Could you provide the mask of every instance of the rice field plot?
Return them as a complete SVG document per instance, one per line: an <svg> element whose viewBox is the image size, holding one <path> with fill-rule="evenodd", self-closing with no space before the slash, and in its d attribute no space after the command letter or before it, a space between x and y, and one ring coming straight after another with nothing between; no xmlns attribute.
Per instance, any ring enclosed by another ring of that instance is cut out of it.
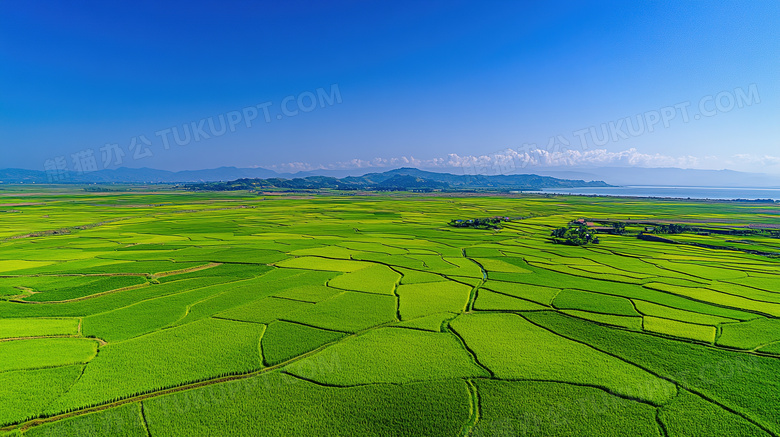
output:
<svg viewBox="0 0 780 437"><path fill-rule="evenodd" d="M139 403L131 403L98 412L61 420L34 427L25 432L24 435L30 437L88 436L144 437L148 435Z"/></svg>
<svg viewBox="0 0 780 437"><path fill-rule="evenodd" d="M647 283L644 287L651 289L674 294L700 301L707 302L720 306L762 314L769 315L775 317L780 317L780 304L757 301L748 298L720 292L704 288L695 288L674 286L658 283Z"/></svg>
<svg viewBox="0 0 780 437"><path fill-rule="evenodd" d="M211 295L202 300L189 305L185 317L177 321L177 324L184 324L210 317L220 312L246 304L275 294L289 286L285 281L305 283L320 283L323 279L323 273L289 269L273 269L266 266L266 273L255 278L230 283L224 292Z"/></svg>
<svg viewBox="0 0 780 437"><path fill-rule="evenodd" d="M316 354L286 366L284 371L297 376L323 384L337 386L350 386L375 383L406 383L418 381L484 376L490 376L485 370L477 365L455 336L449 333L436 333L410 329L389 327L372 330L357 337L349 338ZM318 363L332 363L337 371L324 373Z"/></svg>
<svg viewBox="0 0 780 437"><path fill-rule="evenodd" d="M325 344L333 342L344 336L341 332L328 331L294 323L276 321L269 324L262 338L261 345L263 355L266 365L271 366L284 362L298 356L316 349Z"/></svg>
<svg viewBox="0 0 780 437"><path fill-rule="evenodd" d="M759 348L758 347L757 352L760 352L768 354L776 355L780 356L780 342L775 342Z"/></svg>
<svg viewBox="0 0 780 437"><path fill-rule="evenodd" d="M31 293L47 290L55 290L72 287L77 287L81 285L96 281L101 278L94 277L72 276L68 277L58 276L20 276L3 278L0 288L0 295L19 300L25 297L30 297Z"/></svg>
<svg viewBox="0 0 780 437"><path fill-rule="evenodd" d="M371 263L357 261L333 259L310 256L304 256L277 262L275 265L279 267L290 268L314 270L340 272L353 272L371 266Z"/></svg>
<svg viewBox="0 0 780 437"><path fill-rule="evenodd" d="M507 295L494 292L487 289L479 289L477 293L476 299L474 303L474 309L482 311L528 311L549 309L549 307L527 300Z"/></svg>
<svg viewBox="0 0 780 437"><path fill-rule="evenodd" d="M644 330L651 332L703 342L711 344L715 342L716 332L716 328L712 326L701 325L683 322L675 320L648 316L645 316L643 323Z"/></svg>
<svg viewBox="0 0 780 437"><path fill-rule="evenodd" d="M458 313L464 311L469 300L472 287L455 282L445 282L423 283L398 286L397 293L400 301L399 310L402 321L442 312L451 312Z"/></svg>
<svg viewBox="0 0 780 437"><path fill-rule="evenodd" d="M629 299L608 295L578 290L565 289L558 293L552 303L554 307L560 309L579 310L597 313L627 316L640 316Z"/></svg>
<svg viewBox="0 0 780 437"><path fill-rule="evenodd" d="M310 308L314 305L314 302L307 302L271 296L254 301L248 304L217 313L213 316L218 318L267 324L285 317L290 314Z"/></svg>
<svg viewBox="0 0 780 437"><path fill-rule="evenodd" d="M780 319L766 319L762 318L740 323L731 323L722 325L720 335L717 342L718 345L741 349L751 350L780 340Z"/></svg>
<svg viewBox="0 0 780 437"><path fill-rule="evenodd" d="M194 278L143 287L135 289L119 291L84 300L71 302L48 304L26 304L0 301L0 312L6 317L22 318L39 317L82 317L111 311L151 299L170 295L185 291L190 291L213 285L230 283L239 280L228 277L208 277L200 279Z"/></svg>
<svg viewBox="0 0 780 437"><path fill-rule="evenodd" d="M31 271L31 270L41 268L55 264L55 261L37 261L17 260L13 259L11 260L0 260L0 274L4 275L19 274L24 274Z"/></svg>
<svg viewBox="0 0 780 437"><path fill-rule="evenodd" d="M575 310L562 310L561 313L574 317L591 321L602 324L615 326L637 331L641 331L643 326L643 318L630 316L596 313L587 311Z"/></svg>
<svg viewBox="0 0 780 437"><path fill-rule="evenodd" d="M460 316L449 324L475 354L478 360L500 379L535 379L589 385L603 388L618 395L639 399L656 404L664 404L677 393L674 385L642 369L573 341L567 340L529 322L521 316L512 314L473 314Z"/></svg>
<svg viewBox="0 0 780 437"><path fill-rule="evenodd" d="M201 269L201 268L188 272L184 272L165 276L157 277L156 280L161 283L190 279L194 278L204 280L210 277L218 276L239 279L247 279L259 276L268 271L267 267L249 264L220 264L210 267Z"/></svg>
<svg viewBox="0 0 780 437"><path fill-rule="evenodd" d="M122 341L169 326L185 318L193 306L202 301L243 287L254 287L252 283L246 284L249 280L198 288L165 296L146 300L113 310L84 317L82 330L85 335L97 337L109 342Z"/></svg>
<svg viewBox="0 0 780 437"><path fill-rule="evenodd" d="M183 435L220 435L225 433L227 423L236 434L287 437L297 435L345 435L364 436L395 435L402 436L425 435L437 436L456 435L469 416L469 396L465 381L449 380L411 384L376 384L358 387L342 388L326 387L277 372L244 380L236 381L217 386L210 386L144 401L144 408L151 435L163 437L177 437Z"/></svg>
<svg viewBox="0 0 780 437"><path fill-rule="evenodd" d="M499 258L471 258L479 264L484 270L488 272L488 277L492 272L522 274L525 273L532 273L531 271L505 261Z"/></svg>
<svg viewBox="0 0 780 437"><path fill-rule="evenodd" d="M46 410L52 415L90 406L98 405L139 394L224 375L249 372L263 367L259 349L260 340L266 325L213 319L208 319L180 327L164 330L126 341L101 347L99 355L87 364L82 376L67 393L52 403Z"/></svg>
<svg viewBox="0 0 780 437"><path fill-rule="evenodd" d="M661 268L686 274L695 278L711 280L733 280L747 277L746 273L735 269L731 269L684 262L674 262L659 260L653 260L652 262Z"/></svg>
<svg viewBox="0 0 780 437"><path fill-rule="evenodd" d="M780 405L765 400L780 397L780 383L775 376L780 370L780 360L724 350L687 342L623 330L616 330L549 311L524 313L524 317L558 334L583 343L637 365L673 382L683 388L704 394L708 398L728 408L733 412L776 433L780 430ZM647 389L651 394L656 391Z"/></svg>
<svg viewBox="0 0 780 437"><path fill-rule="evenodd" d="M685 435L700 431L707 434L779 435L779 340L775 335L780 291L776 287L777 260L738 252L641 241L632 236L604 235L599 245L572 247L549 243L550 231L576 218L601 217L606 220L772 222L749 204L582 198L557 196L377 193L342 196L338 191L303 199L286 194L166 192L38 195L12 201L44 203L0 223L0 233L43 233L0 242L0 341L0 375L0 419L17 425L26 418L107 403L143 392L151 396L125 405L29 428L24 435L90 434L145 435L148 422L150 435L494 435ZM447 227L453 217L532 216L489 231ZM149 285L94 292L84 284L127 277ZM244 374L287 363L287 367L232 382L216 382L220 375ZM195 381L209 385L160 396L158 391ZM100 226L78 229L74 226L116 218ZM44 233L59 227L70 227L69 235ZM104 419L117 427L95 428ZM56 292L73 300L51 299Z"/></svg>
<svg viewBox="0 0 780 437"><path fill-rule="evenodd" d="M0 373L0 388L1 392L0 399L0 426L20 422L41 415L49 404L67 391L79 377L84 365L72 365L74 366L57 367L44 369L6 372Z"/></svg>
<svg viewBox="0 0 780 437"><path fill-rule="evenodd" d="M454 313L448 313L438 313L396 323L394 326L402 327L412 329L418 329L433 332L446 332L447 328L447 322L458 315Z"/></svg>
<svg viewBox="0 0 780 437"><path fill-rule="evenodd" d="M678 396L668 404L659 409L658 418L670 435L685 437L695 437L703 435L720 436L767 437L771 435L746 419L722 408L686 390L681 390Z"/></svg>
<svg viewBox="0 0 780 437"><path fill-rule="evenodd" d="M678 295L665 291L674 289L674 286L657 283L650 283L642 286L631 284L616 283L586 278L576 278L569 276L557 275L551 272L542 270L535 270L533 275L527 275L517 276L516 281L520 284L541 286L554 285L561 287L571 287L576 289L598 293L603 293L631 299L639 299L666 306L696 312L741 320L749 320L759 317L759 315L735 309L723 307L692 299L687 296ZM686 291L695 290L688 287L678 287Z"/></svg>
<svg viewBox="0 0 780 437"><path fill-rule="evenodd" d="M388 296L347 291L311 306L299 310L285 316L284 320L304 324L323 329L345 332L357 332L375 326L396 320L396 297Z"/></svg>
<svg viewBox="0 0 780 437"><path fill-rule="evenodd" d="M69 283L59 287L55 281L48 287L37 290L36 293L24 298L25 301L34 302L45 302L62 301L80 298L122 288L147 284L147 280L143 277L137 276L112 276L108 277L80 277L78 281L68 281Z"/></svg>
<svg viewBox="0 0 780 437"><path fill-rule="evenodd" d="M631 284L642 284L647 281L632 276L628 276L628 273L622 274L600 273L589 272L578 269L568 265L562 265L558 264L529 261L529 265L535 267L562 274L585 278L594 279L610 282L615 282ZM501 276L495 275L496 279L501 279Z"/></svg>
<svg viewBox="0 0 780 437"><path fill-rule="evenodd" d="M303 256L311 256L349 260L353 258L353 256L363 253L360 251L350 249L339 246L326 246L324 247L317 247L294 250L290 252L290 255L302 257Z"/></svg>
<svg viewBox="0 0 780 437"><path fill-rule="evenodd" d="M405 255L390 255L375 253L366 252L354 255L354 259L370 262L382 264L396 268L405 268L413 270L429 271L424 261L411 258Z"/></svg>
<svg viewBox="0 0 780 437"><path fill-rule="evenodd" d="M758 289L720 281L714 281L706 287L708 288L723 293L729 294L742 297L753 300L778 304L780 301L780 293L766 291Z"/></svg>
<svg viewBox="0 0 780 437"><path fill-rule="evenodd" d="M80 320L77 318L24 318L4 319L0 318L0 339L32 337L78 335Z"/></svg>
<svg viewBox="0 0 780 437"><path fill-rule="evenodd" d="M708 325L715 326L722 323L730 323L737 322L738 320L730 318L698 313L656 304L637 299L633 299L633 303L637 310L643 315L670 319L688 323L703 325Z"/></svg>
<svg viewBox="0 0 780 437"><path fill-rule="evenodd" d="M443 282L448 280L440 275L433 273L402 268L395 268L403 275L399 283L404 285L411 284L421 283L438 282Z"/></svg>
<svg viewBox="0 0 780 437"><path fill-rule="evenodd" d="M750 276L743 278L725 281L727 282L749 287L755 288L774 293L780 293L780 284L778 284L777 278L769 275L755 274L751 274Z"/></svg>
<svg viewBox="0 0 780 437"><path fill-rule="evenodd" d="M658 427L655 419L656 409L647 404L618 397L596 388L551 382L525 381L505 381L478 379L474 381L480 401L481 412L479 421L472 430L472 435L483 436L519 436L523 435L554 436L603 436L608 435L641 436L658 436Z"/></svg>
<svg viewBox="0 0 780 437"><path fill-rule="evenodd" d="M0 342L0 372L16 370L35 369L87 363L96 356L98 345L96 341L88 339L72 338L47 338L43 339L31 339Z"/></svg>
<svg viewBox="0 0 780 437"><path fill-rule="evenodd" d="M509 295L541 304L546 306L550 306L557 295L561 290L557 288L519 283L496 281L498 280L488 280L481 288L495 291L500 293Z"/></svg>
<svg viewBox="0 0 780 437"><path fill-rule="evenodd" d="M392 295L397 283L401 280L401 275L388 267L383 265L376 265L353 272L343 274L332 279L328 283L328 285L335 288L372 293Z"/></svg>

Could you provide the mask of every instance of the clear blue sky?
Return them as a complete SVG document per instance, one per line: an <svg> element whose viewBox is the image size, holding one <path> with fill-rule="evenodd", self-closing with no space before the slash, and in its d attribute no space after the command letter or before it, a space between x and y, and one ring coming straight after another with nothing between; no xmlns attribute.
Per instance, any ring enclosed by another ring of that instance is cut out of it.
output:
<svg viewBox="0 0 780 437"><path fill-rule="evenodd" d="M419 166L430 167L508 149L529 150L546 147L551 136L568 139L570 163L664 165L739 169L780 173L780 6L780 1L718 2L503 2L221 1L47 2L35 1L2 2L0 30L0 167L43 169L45 161L62 155L72 167L72 155L92 148L102 169L101 148L114 143L125 153L121 166L182 170L222 166L295 168L355 166L353 160L395 163L392 158L415 157ZM175 126L181 133L210 116L219 129L218 116L267 102L271 121L266 123L262 111L247 129L243 117L232 132L179 146L170 139L166 150L158 132ZM625 126L607 143L590 141L585 150L573 132L603 125L639 115L646 132L625 135ZM293 111L320 87L329 91L335 83L342 98L307 111L282 113L281 101L293 95L286 109ZM648 111L690 102L688 124L681 114L648 132ZM729 104L739 89L748 94L753 86L750 105ZM702 100L709 114L694 121ZM708 97L722 93L719 110ZM127 150L135 136L138 149ZM140 143L142 134L151 144Z"/></svg>

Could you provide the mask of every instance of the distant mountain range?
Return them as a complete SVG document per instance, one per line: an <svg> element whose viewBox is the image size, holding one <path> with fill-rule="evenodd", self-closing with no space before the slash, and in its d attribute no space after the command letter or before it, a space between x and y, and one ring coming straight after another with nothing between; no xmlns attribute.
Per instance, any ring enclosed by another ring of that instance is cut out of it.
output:
<svg viewBox="0 0 780 437"><path fill-rule="evenodd" d="M473 176L433 172L410 168L400 168L380 173L371 173L360 176L348 176L341 179L327 176L316 176L296 177L291 179L279 178L245 178L227 182L209 182L186 185L194 190L258 190L274 188L291 189L328 189L351 190L383 190L392 191L401 190L422 191L445 190L535 190L549 188L608 187L609 185L601 181L566 180L547 176L525 175Z"/></svg>
<svg viewBox="0 0 780 437"><path fill-rule="evenodd" d="M730 170L713 170L666 168L621 167L559 167L555 168L535 168L534 172L541 175L570 179L602 180L612 185L665 186L698 187L760 188L780 188L780 175L742 172Z"/></svg>
<svg viewBox="0 0 780 437"><path fill-rule="evenodd" d="M294 173L280 173L264 168L249 168L221 167L213 169L176 172L146 168L122 168L83 173L67 172L51 179L51 175L39 170L13 169L0 170L0 183L128 183L187 183L232 181L240 179L305 179L313 176L345 179L343 183L356 183L361 177L368 185L385 182L385 177L376 175L395 175L399 171L411 176L447 183L453 186L472 184L477 180L488 187L533 186L551 188L569 188L595 185L583 185L584 181L602 181L607 184L614 185L706 186L711 187L757 187L761 188L780 187L780 176L724 170L702 170L670 168L612 167L537 167L524 169L528 174L516 174L492 176L468 176L413 169L376 169L377 173L364 174L365 170L359 169L333 170L317 170ZM553 178L567 182L552 182ZM459 169L451 169L451 173L457 173ZM539 179L546 176L552 179Z"/></svg>
<svg viewBox="0 0 780 437"><path fill-rule="evenodd" d="M176 172L146 168L122 168L80 173L72 172L65 172L61 174L53 174L38 170L10 169L0 170L0 182L5 183L126 183L173 183L227 181L242 178L266 178L283 176L276 172L262 168L247 168L223 167L212 169Z"/></svg>

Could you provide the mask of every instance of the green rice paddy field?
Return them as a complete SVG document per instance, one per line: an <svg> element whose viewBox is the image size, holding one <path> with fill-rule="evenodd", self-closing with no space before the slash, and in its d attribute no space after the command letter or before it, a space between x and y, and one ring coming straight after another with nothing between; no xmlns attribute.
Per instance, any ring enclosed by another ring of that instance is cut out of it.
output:
<svg viewBox="0 0 780 437"><path fill-rule="evenodd" d="M313 196L157 191L86 193L70 188L33 189L0 189L0 436L204 436L208 435L319 436L780 436L780 258L743 251L649 241L621 235L600 235L600 244L577 247L551 243L550 231L580 217L608 220L689 221L743 226L780 224L780 211L760 204L566 197L432 194L321 194ZM449 227L449 220L496 216L522 217L494 230ZM753 246L779 248L778 239L751 237Z"/></svg>

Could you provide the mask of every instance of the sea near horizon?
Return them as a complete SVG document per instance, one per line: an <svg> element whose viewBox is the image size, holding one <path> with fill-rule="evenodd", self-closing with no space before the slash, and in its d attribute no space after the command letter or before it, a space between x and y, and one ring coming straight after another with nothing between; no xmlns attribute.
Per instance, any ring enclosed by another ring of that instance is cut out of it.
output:
<svg viewBox="0 0 780 437"><path fill-rule="evenodd" d="M722 187L688 187L666 186L615 186L613 187L586 187L578 188L546 189L535 191L523 191L525 192L559 194L635 197L669 198L725 200L743 199L747 200L770 199L780 202L780 188L744 188Z"/></svg>

